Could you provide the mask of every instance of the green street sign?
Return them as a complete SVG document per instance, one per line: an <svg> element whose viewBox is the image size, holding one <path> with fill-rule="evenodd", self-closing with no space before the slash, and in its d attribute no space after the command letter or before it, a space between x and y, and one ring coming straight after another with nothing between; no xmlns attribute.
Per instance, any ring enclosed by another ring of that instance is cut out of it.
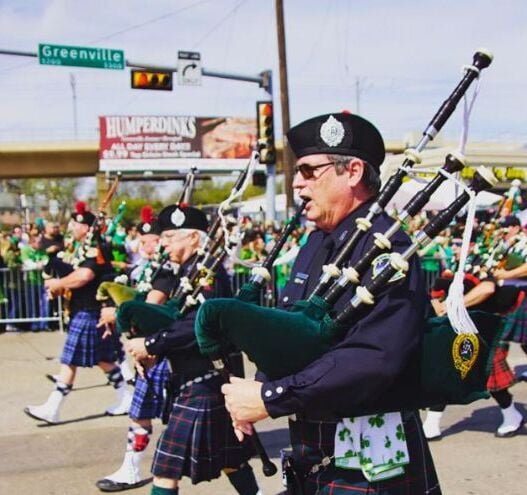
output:
<svg viewBox="0 0 527 495"><path fill-rule="evenodd" d="M68 66L88 67L93 68L123 70L125 66L124 50L119 50L104 48L55 45L41 43L38 50L39 63L45 65Z"/></svg>

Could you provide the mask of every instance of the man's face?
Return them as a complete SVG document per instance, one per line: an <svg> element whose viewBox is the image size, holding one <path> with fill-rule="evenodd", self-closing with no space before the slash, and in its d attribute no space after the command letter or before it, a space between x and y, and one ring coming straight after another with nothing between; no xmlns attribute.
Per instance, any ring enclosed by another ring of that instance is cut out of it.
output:
<svg viewBox="0 0 527 495"><path fill-rule="evenodd" d="M142 255L143 256L148 259L152 258L156 252L156 248L159 242L160 236L153 234L145 234L140 237L139 242L139 250Z"/></svg>
<svg viewBox="0 0 527 495"><path fill-rule="evenodd" d="M51 236L55 235L55 225L50 222L47 222L45 225L45 234L49 236Z"/></svg>
<svg viewBox="0 0 527 495"><path fill-rule="evenodd" d="M37 236L39 235L31 235L30 238L30 242L29 240L30 246L34 249L39 249L40 247L40 238Z"/></svg>
<svg viewBox="0 0 527 495"><path fill-rule="evenodd" d="M315 154L300 158L297 162L297 166L305 165L316 166L327 164L312 171L313 177L304 177L300 171L294 175L293 187L301 198L308 200L305 210L306 218L314 222L317 227L325 231L332 231L350 211L353 195L347 170L338 176L334 165L327 155Z"/></svg>
<svg viewBox="0 0 527 495"><path fill-rule="evenodd" d="M189 247L190 241L192 236L192 232L185 230L180 230L175 229L171 230L166 230L161 233L161 243L169 257L170 261L180 264L185 262L193 251Z"/></svg>
<svg viewBox="0 0 527 495"><path fill-rule="evenodd" d="M79 241L83 239L86 235L89 229L89 225L74 221L72 223L72 234L75 240Z"/></svg>

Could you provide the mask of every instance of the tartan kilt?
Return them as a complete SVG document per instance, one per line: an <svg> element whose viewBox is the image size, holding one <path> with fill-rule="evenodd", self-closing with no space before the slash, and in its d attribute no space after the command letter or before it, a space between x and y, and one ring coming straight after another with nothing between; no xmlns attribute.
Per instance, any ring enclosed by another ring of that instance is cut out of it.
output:
<svg viewBox="0 0 527 495"><path fill-rule="evenodd" d="M237 468L251 457L253 453L249 439L239 442L235 436L230 417L224 405L224 398L221 392L222 379L218 375L208 380L192 384L184 388L174 402L167 426L158 440L151 471L154 476L178 480L185 476L189 477L193 484L214 479L220 476L222 468Z"/></svg>
<svg viewBox="0 0 527 495"><path fill-rule="evenodd" d="M493 359L491 370L487 383L487 389L491 392L497 392L508 388L515 383L515 376L513 372L510 368L506 360L509 352L509 344L505 342L500 342L496 349Z"/></svg>
<svg viewBox="0 0 527 495"><path fill-rule="evenodd" d="M422 428L421 421L418 414L412 411L402 413L410 460L410 464L406 465L404 474L384 481L372 482L367 481L360 470L336 468L333 461L325 468L321 468L318 472L306 475L301 473L308 473L313 465L320 463L323 457L332 456L334 452L334 439L336 428L336 422L305 421L290 421L289 425L295 468L305 480L304 487L306 495L330 495L349 494L362 495L366 494L387 495L440 495L441 491L431 455Z"/></svg>
<svg viewBox="0 0 527 495"><path fill-rule="evenodd" d="M60 360L61 364L72 365L82 367L92 367L102 361L111 363L117 361L118 350L115 338L111 336L105 339L101 339L105 328L96 328L99 317L99 310L91 311L80 311L74 314L69 324L67 336Z"/></svg>
<svg viewBox="0 0 527 495"><path fill-rule="evenodd" d="M527 297L524 297L523 301L517 309L511 313L505 315L501 337L501 340L523 344L527 344Z"/></svg>
<svg viewBox="0 0 527 495"><path fill-rule="evenodd" d="M164 398L164 386L166 382L170 377L168 363L165 358L147 371L147 381L138 375L136 377L132 403L128 414L130 418L135 420L142 419L153 419L161 416Z"/></svg>

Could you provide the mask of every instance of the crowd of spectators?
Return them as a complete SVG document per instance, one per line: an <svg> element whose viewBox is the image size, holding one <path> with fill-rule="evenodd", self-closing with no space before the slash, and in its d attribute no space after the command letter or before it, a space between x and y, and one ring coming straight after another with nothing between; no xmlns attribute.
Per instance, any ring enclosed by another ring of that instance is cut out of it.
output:
<svg viewBox="0 0 527 495"><path fill-rule="evenodd" d="M33 319L34 321L19 323L9 323L3 327L8 330L27 329L36 331L49 327L48 322L38 320L50 315L56 308L47 300L42 281L42 272L47 263L61 252L75 249L67 234L67 227L52 221L40 221L25 228L17 224L9 230L0 232L0 320ZM235 256L226 262L227 271L231 275L235 292L250 276L252 265L263 261L281 235L284 225L277 222L263 223L247 216L238 220L241 228L241 241ZM273 282L267 293L267 304L273 304L288 280L296 254L314 228L308 221L294 229L282 248L274 265ZM464 224L460 221L456 226L448 229L439 236L424 250L419 253L422 258L422 265L430 283L441 271L452 267L453 247L460 242ZM119 225L111 241L111 254L113 267L117 273L135 265L138 257L138 234L136 225L123 226ZM420 229L427 220L426 215L414 217L405 227L410 234Z"/></svg>

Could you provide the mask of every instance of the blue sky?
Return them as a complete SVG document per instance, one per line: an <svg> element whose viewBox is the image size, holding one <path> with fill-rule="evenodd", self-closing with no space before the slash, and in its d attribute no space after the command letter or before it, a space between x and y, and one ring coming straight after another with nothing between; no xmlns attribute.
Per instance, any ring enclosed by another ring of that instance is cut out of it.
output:
<svg viewBox="0 0 527 495"><path fill-rule="evenodd" d="M527 142L527 9L523 0L392 1L384 0L284 0L289 78L291 120L293 124L313 115L345 109L356 111L356 81L360 82L360 113L374 122L388 139L402 139L409 131L422 131L444 99L460 79L462 66L471 62L473 51L484 46L495 54L495 61L483 75L480 93L473 116L470 138L476 140ZM0 0L0 49L36 51L39 42L124 49L126 59L176 65L178 49L200 51L205 69L254 75L265 69L273 69L276 108L279 104L274 0L68 0ZM0 55L1 141L25 138L53 139L72 136L73 112L70 74L75 74L79 136L96 138L97 116L112 114L236 115L253 116L257 99L265 99L265 93L252 84L205 78L201 87L176 87L172 93L130 90L128 70L118 71L40 66L35 59ZM458 138L461 119L459 111L444 128L445 137Z"/></svg>

